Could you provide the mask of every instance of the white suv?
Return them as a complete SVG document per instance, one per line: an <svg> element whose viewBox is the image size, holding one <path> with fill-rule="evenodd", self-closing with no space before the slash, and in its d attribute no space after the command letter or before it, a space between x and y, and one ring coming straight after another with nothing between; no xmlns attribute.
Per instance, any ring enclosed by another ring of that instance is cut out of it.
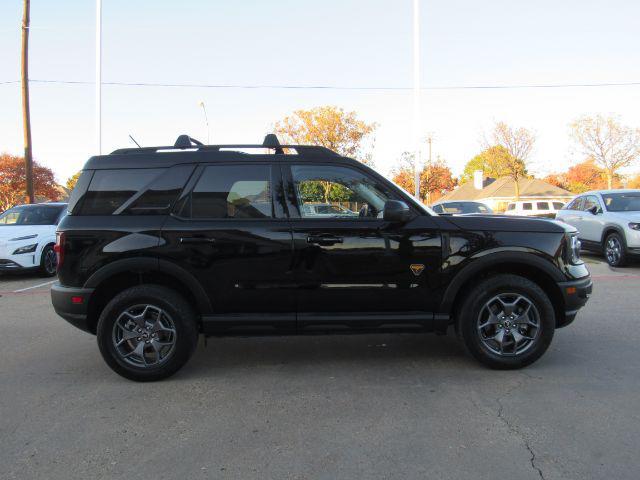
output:
<svg viewBox="0 0 640 480"><path fill-rule="evenodd" d="M640 190L623 189L617 190L591 191L578 196L557 214L557 219L569 224L578 229L583 248L603 253L611 266L623 266L631 256L640 254Z"/></svg>
<svg viewBox="0 0 640 480"><path fill-rule="evenodd" d="M558 211L563 208L564 203L560 201L532 200L530 201L518 201L509 203L504 214L514 216L530 216L554 218Z"/></svg>

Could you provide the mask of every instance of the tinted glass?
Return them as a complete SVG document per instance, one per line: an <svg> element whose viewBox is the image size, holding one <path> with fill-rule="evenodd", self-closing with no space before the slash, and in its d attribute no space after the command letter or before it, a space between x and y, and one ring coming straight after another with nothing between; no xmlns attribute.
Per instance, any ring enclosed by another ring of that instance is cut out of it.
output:
<svg viewBox="0 0 640 480"><path fill-rule="evenodd" d="M508 205L507 210L515 210L516 205L512 203Z"/></svg>
<svg viewBox="0 0 640 480"><path fill-rule="evenodd" d="M616 212L619 211L640 211L640 192L631 192L627 193L616 193L602 194L607 210Z"/></svg>
<svg viewBox="0 0 640 480"><path fill-rule="evenodd" d="M73 212L77 205L79 201L85 193L88 187L94 172L91 170L86 170L81 173L78 179L74 188L71 193L68 204L67 209L68 212Z"/></svg>
<svg viewBox="0 0 640 480"><path fill-rule="evenodd" d="M206 168L191 194L190 208L192 218L206 218L217 219L232 218L237 219L260 218L273 218L273 207L271 195L270 166L264 165L240 165L236 166L226 165L214 165Z"/></svg>
<svg viewBox="0 0 640 480"><path fill-rule="evenodd" d="M121 213L134 215L167 214L193 171L194 167L190 165L182 165L173 167L167 170L161 175L146 189L130 199L118 209L115 213Z"/></svg>
<svg viewBox="0 0 640 480"><path fill-rule="evenodd" d="M80 210L80 215L111 215L136 194L147 187L157 177L166 169L121 169L119 170L99 170L94 173L89 188L84 197Z"/></svg>
<svg viewBox="0 0 640 480"><path fill-rule="evenodd" d="M25 206L15 207L3 213L0 217L0 225L56 225L66 206L39 206Z"/></svg>
<svg viewBox="0 0 640 480"><path fill-rule="evenodd" d="M432 207L433 211L435 211L437 213L443 213L444 210L443 209L442 205L439 204Z"/></svg>
<svg viewBox="0 0 640 480"><path fill-rule="evenodd" d="M536 204L537 210L548 210L550 209L549 204L548 202L537 202Z"/></svg>
<svg viewBox="0 0 640 480"><path fill-rule="evenodd" d="M302 218L329 218L344 219L367 218L381 218L384 206L390 195L386 188L375 179L357 170L346 167L318 165L314 166L292 166L292 175ZM324 207L331 205L335 208L327 209L327 213L319 213L318 206Z"/></svg>
<svg viewBox="0 0 640 480"><path fill-rule="evenodd" d="M563 208L564 204L560 202L553 202L553 206L555 210L561 210Z"/></svg>
<svg viewBox="0 0 640 480"><path fill-rule="evenodd" d="M523 203L522 205L522 209L525 210L532 210L532 203Z"/></svg>

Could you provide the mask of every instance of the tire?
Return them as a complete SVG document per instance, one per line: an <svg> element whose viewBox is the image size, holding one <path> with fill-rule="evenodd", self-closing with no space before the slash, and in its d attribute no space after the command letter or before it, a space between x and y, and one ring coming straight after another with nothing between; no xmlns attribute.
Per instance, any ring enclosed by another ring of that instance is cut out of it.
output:
<svg viewBox="0 0 640 480"><path fill-rule="evenodd" d="M616 232L612 232L606 238L603 247L603 253L608 264L612 267L622 267L626 265L628 260L626 250L626 242L622 235Z"/></svg>
<svg viewBox="0 0 640 480"><path fill-rule="evenodd" d="M128 289L115 296L102 311L97 326L97 340L100 351L107 365L118 374L128 379L141 382L162 380L174 374L187 362L194 352L198 341L197 318L196 314L186 300L174 290L159 285L140 285Z"/></svg>
<svg viewBox="0 0 640 480"><path fill-rule="evenodd" d="M57 257L52 245L47 245L42 251L39 270L39 274L44 277L51 277L56 275L57 271Z"/></svg>
<svg viewBox="0 0 640 480"><path fill-rule="evenodd" d="M480 362L493 369L518 369L531 364L542 356L552 341L556 322L554 308L548 296L537 284L520 276L508 274L501 274L485 278L468 293L459 311L458 320L458 330L469 353Z"/></svg>

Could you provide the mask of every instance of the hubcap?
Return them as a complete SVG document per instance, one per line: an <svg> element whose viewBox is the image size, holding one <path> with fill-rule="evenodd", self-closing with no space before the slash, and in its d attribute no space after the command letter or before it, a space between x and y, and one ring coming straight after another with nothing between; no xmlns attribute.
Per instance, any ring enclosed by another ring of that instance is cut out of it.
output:
<svg viewBox="0 0 640 480"><path fill-rule="evenodd" d="M56 270L57 264L57 258L56 254L53 250L49 249L45 254L44 263L44 267L47 273L53 274Z"/></svg>
<svg viewBox="0 0 640 480"><path fill-rule="evenodd" d="M176 332L174 323L168 313L156 306L143 304L131 307L122 312L114 324L112 332L112 341L116 351L122 360L136 367L145 367L156 366L167 361L175 350L176 338Z"/></svg>
<svg viewBox="0 0 640 480"><path fill-rule="evenodd" d="M515 356L523 353L533 346L540 334L540 316L533 302L522 294L506 293L497 295L486 302L479 314L477 322L477 330L481 341L485 348L496 354L503 356Z"/></svg>
<svg viewBox="0 0 640 480"><path fill-rule="evenodd" d="M605 252L607 260L610 264L614 265L618 263L621 257L621 246L619 241L616 237L612 237L607 240L607 243Z"/></svg>

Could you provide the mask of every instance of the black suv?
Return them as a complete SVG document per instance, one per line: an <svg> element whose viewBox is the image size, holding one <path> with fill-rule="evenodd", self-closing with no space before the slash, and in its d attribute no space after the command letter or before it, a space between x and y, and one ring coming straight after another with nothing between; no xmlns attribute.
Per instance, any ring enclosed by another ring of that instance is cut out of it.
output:
<svg viewBox="0 0 640 480"><path fill-rule="evenodd" d="M88 160L69 202L68 213L57 229L58 282L51 290L55 311L78 328L97 335L99 349L109 366L124 377L141 381L162 379L181 369L195 350L199 335L243 335L446 331L452 324L473 357L493 368L520 368L537 360L549 346L555 329L570 324L591 293L592 282L580 255L575 229L555 221L494 216L437 216L388 180L361 163L319 146L280 145L274 135L268 135L262 145L205 146L184 135L173 146L119 150ZM336 205L330 209L308 208L313 205Z"/></svg>

